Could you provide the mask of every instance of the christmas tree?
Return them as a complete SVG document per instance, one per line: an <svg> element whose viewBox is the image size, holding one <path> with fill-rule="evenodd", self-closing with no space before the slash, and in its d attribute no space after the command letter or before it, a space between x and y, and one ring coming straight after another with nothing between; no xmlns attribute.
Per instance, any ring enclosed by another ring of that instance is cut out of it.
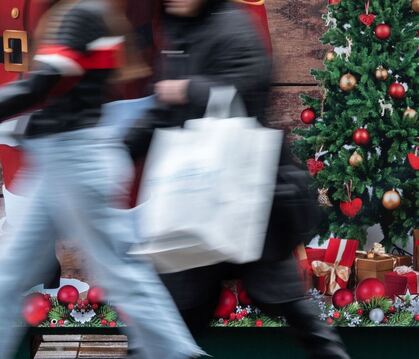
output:
<svg viewBox="0 0 419 359"><path fill-rule="evenodd" d="M419 0L329 0L328 12L323 16L328 28L321 41L331 47L325 58L325 69L313 70L312 74L320 84L323 96L320 100L302 95L306 109L300 114L305 126L294 131L299 136L294 144L294 153L307 165L319 194L319 201L328 213L328 219L320 229L323 240L333 236L356 239L365 244L368 226L380 223L385 237L384 242L388 248L395 243L405 244L413 228L419 228L419 124L417 112L419 101L418 51L419 13Z"/></svg>

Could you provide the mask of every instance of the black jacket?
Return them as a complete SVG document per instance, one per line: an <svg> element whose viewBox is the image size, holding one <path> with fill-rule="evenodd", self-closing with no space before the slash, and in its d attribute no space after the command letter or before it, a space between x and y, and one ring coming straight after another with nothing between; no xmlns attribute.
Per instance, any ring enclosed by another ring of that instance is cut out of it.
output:
<svg viewBox="0 0 419 359"><path fill-rule="evenodd" d="M126 141L134 157L146 154L153 128L180 126L187 120L203 117L209 96L210 88L222 85L234 85L243 99L250 116L257 116L260 121L264 122L264 111L269 90L271 74L271 62L263 43L246 13L230 2L220 0L210 1L199 17L191 19L166 17L163 25L165 29L164 48L161 52L158 80L168 80L189 79L188 104L180 106L167 106L162 104L149 112L130 133Z"/></svg>
<svg viewBox="0 0 419 359"><path fill-rule="evenodd" d="M28 125L27 136L39 136L95 126L100 119L101 107L104 101L109 77L118 64L109 60L109 56L117 47L114 40L110 35L110 31L106 25L105 18L110 10L102 0L84 0L62 7L49 20L45 35L35 56L33 70L22 80L0 88L0 120L34 108L43 108L34 112Z"/></svg>

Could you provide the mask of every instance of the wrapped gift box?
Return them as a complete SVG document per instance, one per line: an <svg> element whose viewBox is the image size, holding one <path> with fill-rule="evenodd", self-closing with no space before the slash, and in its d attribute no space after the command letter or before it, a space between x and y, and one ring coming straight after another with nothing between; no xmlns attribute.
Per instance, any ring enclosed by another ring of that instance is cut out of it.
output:
<svg viewBox="0 0 419 359"><path fill-rule="evenodd" d="M335 238L330 238L323 260L315 260L311 263L315 277L316 276L318 281L316 286L318 290L326 294L332 295L338 289L347 287L351 271L351 268L354 262L357 248L358 248L358 240L351 240Z"/></svg>
<svg viewBox="0 0 419 359"><path fill-rule="evenodd" d="M313 261L318 260L323 260L327 249L315 248L307 248L302 245L297 247L295 251L295 255L298 261L301 274L307 290L316 286L316 278L313 277L313 273L311 265Z"/></svg>
<svg viewBox="0 0 419 359"><path fill-rule="evenodd" d="M411 294L418 294L419 273L412 270L406 271L397 271L397 267L396 270L385 274L384 285L385 283L386 296L392 298L395 296L407 294L406 293L408 289Z"/></svg>
<svg viewBox="0 0 419 359"><path fill-rule="evenodd" d="M385 256L377 256L373 258L369 258L364 254L357 254L357 257L355 261L355 271L356 281L359 282L365 279L370 278L376 278L384 282L385 274L393 271L395 267L404 266L412 266L412 257L408 256L395 256L391 255Z"/></svg>

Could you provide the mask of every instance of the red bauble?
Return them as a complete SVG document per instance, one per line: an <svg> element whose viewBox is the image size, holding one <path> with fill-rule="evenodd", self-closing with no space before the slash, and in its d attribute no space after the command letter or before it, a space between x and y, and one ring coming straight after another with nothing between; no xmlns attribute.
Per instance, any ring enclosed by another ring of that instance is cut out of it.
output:
<svg viewBox="0 0 419 359"><path fill-rule="evenodd" d="M308 170L311 176L315 176L324 169L325 166L323 162L315 159L310 159L306 162Z"/></svg>
<svg viewBox="0 0 419 359"><path fill-rule="evenodd" d="M370 140L370 136L369 131L363 128L361 128L356 130L355 130L353 134L353 140L355 143L356 144L360 146L365 146L369 144Z"/></svg>
<svg viewBox="0 0 419 359"><path fill-rule="evenodd" d="M238 299L241 305L246 306L250 305L252 302L246 290L242 289L239 293L238 295Z"/></svg>
<svg viewBox="0 0 419 359"><path fill-rule="evenodd" d="M259 319L260 320L256 320L255 325L257 327L263 327L263 321Z"/></svg>
<svg viewBox="0 0 419 359"><path fill-rule="evenodd" d="M378 25L377 25L374 31L375 32L375 36L380 40L387 40L391 35L391 28L389 25L385 24L380 24Z"/></svg>
<svg viewBox="0 0 419 359"><path fill-rule="evenodd" d="M341 0L328 0L328 4L331 5L336 5L340 4Z"/></svg>
<svg viewBox="0 0 419 359"><path fill-rule="evenodd" d="M49 300L45 298L42 294L38 293L34 293L25 298L23 305L22 315L25 320L29 325L33 326L37 326L48 318L48 314L52 307L52 306Z"/></svg>
<svg viewBox="0 0 419 359"><path fill-rule="evenodd" d="M414 317L415 321L419 321L419 316L417 313Z"/></svg>
<svg viewBox="0 0 419 359"><path fill-rule="evenodd" d="M331 319L330 317L326 319L326 323L329 325L333 325L334 322L332 318Z"/></svg>
<svg viewBox="0 0 419 359"><path fill-rule="evenodd" d="M99 304L103 303L105 295L104 296L104 291L102 288L98 287L94 287L90 288L87 295L87 299L90 304Z"/></svg>
<svg viewBox="0 0 419 359"><path fill-rule="evenodd" d="M356 297L357 301L362 302L368 301L374 298L381 298L385 296L385 287L383 283L379 280L375 278L369 278L364 280L359 283L356 289Z"/></svg>
<svg viewBox="0 0 419 359"><path fill-rule="evenodd" d="M302 112L300 116L301 121L306 124L311 124L315 121L316 117L316 115L315 111L311 108L308 108L303 111Z"/></svg>
<svg viewBox="0 0 419 359"><path fill-rule="evenodd" d="M408 161L409 163L412 168L413 169L417 171L419 170L419 156L415 153L410 153L407 155Z"/></svg>
<svg viewBox="0 0 419 359"><path fill-rule="evenodd" d="M350 218L353 218L361 211L363 203L361 198L356 198L348 202L340 202L340 209L342 213L346 216Z"/></svg>
<svg viewBox="0 0 419 359"><path fill-rule="evenodd" d="M218 306L217 307L214 314L216 318L221 318L228 319L231 313L234 312L237 305L237 299L235 295L230 289L224 288L221 293Z"/></svg>
<svg viewBox="0 0 419 359"><path fill-rule="evenodd" d="M65 305L78 303L77 302L79 298L79 294L78 289L73 286L69 285L64 285L66 286L61 287L59 291L58 290L57 298L60 303Z"/></svg>
<svg viewBox="0 0 419 359"><path fill-rule="evenodd" d="M403 85L399 83L395 82L390 85L388 90L388 94L394 99L400 100L405 98L406 94L406 91Z"/></svg>
<svg viewBox="0 0 419 359"><path fill-rule="evenodd" d="M338 290L334 293L332 298L332 302L335 308L342 308L354 302L354 296L351 290L344 288Z"/></svg>

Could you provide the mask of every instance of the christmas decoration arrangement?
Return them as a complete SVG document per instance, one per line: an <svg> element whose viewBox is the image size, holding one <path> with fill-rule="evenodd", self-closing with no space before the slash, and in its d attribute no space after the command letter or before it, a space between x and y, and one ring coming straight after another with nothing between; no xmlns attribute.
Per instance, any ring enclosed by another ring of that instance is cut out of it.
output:
<svg viewBox="0 0 419 359"><path fill-rule="evenodd" d="M56 296L40 293L34 293L30 294L24 298L22 312L22 316L27 325L34 326L55 328L58 327L118 327L125 325L120 319L116 310L109 305L105 303L104 293L102 289L98 287L93 287L89 289L86 296L80 294L77 288L71 285L64 285L59 290Z"/></svg>
<svg viewBox="0 0 419 359"><path fill-rule="evenodd" d="M326 296L316 289L311 289L308 293L308 299L313 301L318 305L319 320L323 321L332 326L343 327L374 327L378 326L397 327L419 326L419 296L411 293L407 290L404 294L393 297L386 296L384 283L377 279L372 278L359 283L355 291L346 288L342 288L336 291L333 296ZM256 307L252 305L243 305L236 297L235 306L229 307L224 307L223 300L225 293L221 295L220 306L227 310L220 317L220 312L215 312L215 318L210 325L214 327L286 327L287 323L284 317L270 317L264 314ZM229 296L234 294L234 290L230 290Z"/></svg>
<svg viewBox="0 0 419 359"><path fill-rule="evenodd" d="M360 0L329 0L327 13L323 16L328 29L320 40L329 47L324 60L324 69L311 71L323 90L321 99L302 95L305 109L301 115L302 125L294 131L298 138L293 145L294 152L307 167L312 176L319 203L329 215L320 229L321 240L337 237L359 240L361 248L366 242L368 228L378 223L384 234L384 247L389 248L394 244L405 245L412 235L415 228L419 228L419 119L418 115L419 87L418 54L419 36L418 0Z"/></svg>

